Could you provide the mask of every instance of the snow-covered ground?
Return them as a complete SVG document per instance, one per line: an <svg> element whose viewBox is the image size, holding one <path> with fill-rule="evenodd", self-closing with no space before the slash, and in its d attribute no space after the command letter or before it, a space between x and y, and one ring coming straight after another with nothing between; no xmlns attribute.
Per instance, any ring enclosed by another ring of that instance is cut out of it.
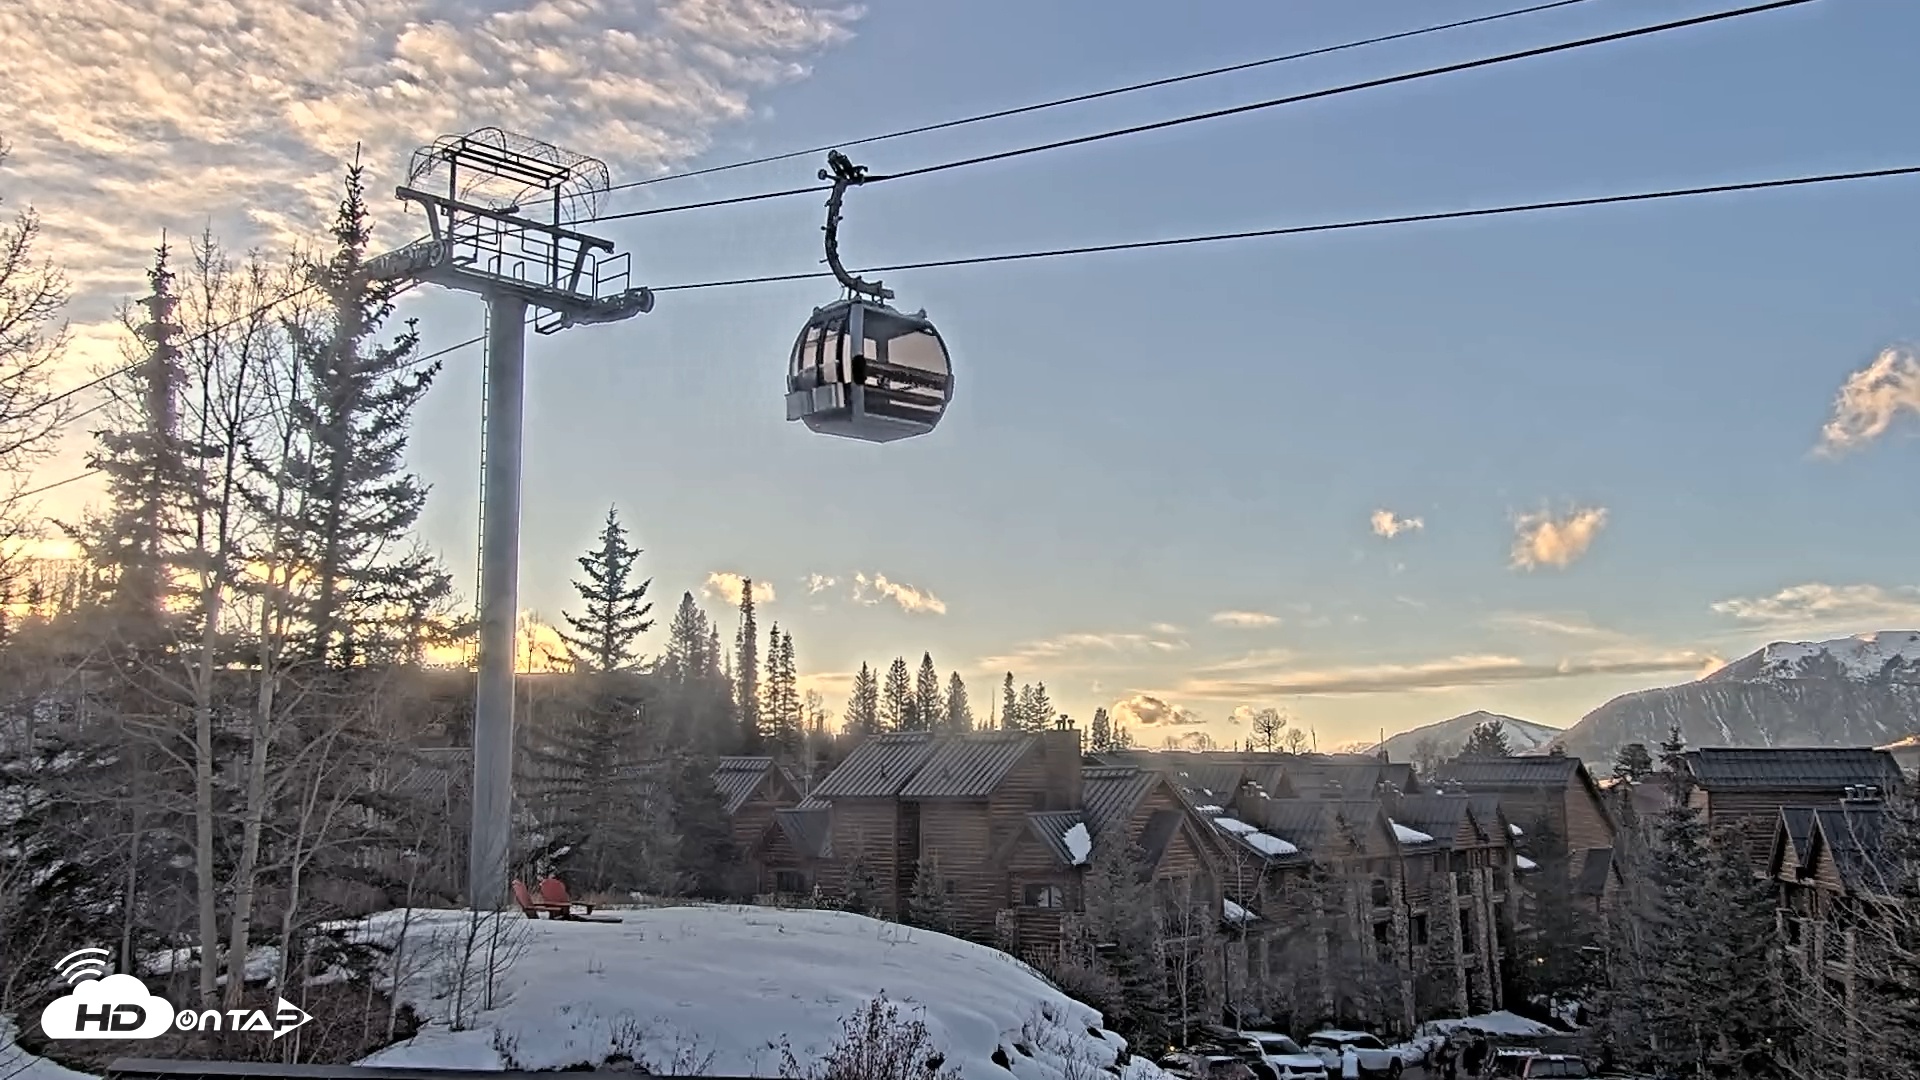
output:
<svg viewBox="0 0 1920 1080"><path fill-rule="evenodd" d="M15 1042L18 1032L11 1018L0 1017L0 1078L7 1080L95 1080L91 1076L67 1068L48 1059L27 1052Z"/></svg>
<svg viewBox="0 0 1920 1080"><path fill-rule="evenodd" d="M455 988L463 914L416 912L405 936L415 961L403 961L400 997L431 1021L415 1038L370 1057L366 1065L546 1070L624 1059L659 1073L777 1076L787 1047L803 1067L829 1053L847 1021L880 995L900 1007L903 1018L923 1020L933 1043L963 1078L1083 1080L1113 1064L1124 1041L1104 1029L1098 1011L1062 995L1024 965L1004 954L963 940L841 912L688 906L619 911L620 924L512 920L501 924L517 957L498 982L505 996L488 1010L461 1008ZM367 923L363 932L388 942L399 936L399 919L390 912ZM1159 1069L1136 1057L1119 1074L1126 1080L1161 1080ZM468 1013L461 1031L448 1022L459 1010ZM472 1002L478 981L469 978L465 998Z"/></svg>

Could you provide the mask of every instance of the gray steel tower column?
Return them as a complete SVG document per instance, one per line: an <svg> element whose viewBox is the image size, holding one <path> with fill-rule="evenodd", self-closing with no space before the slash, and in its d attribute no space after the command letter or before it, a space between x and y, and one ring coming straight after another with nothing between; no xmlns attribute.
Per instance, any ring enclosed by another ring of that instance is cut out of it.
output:
<svg viewBox="0 0 1920 1080"><path fill-rule="evenodd" d="M514 680L522 458L526 303L522 298L497 292L489 296L490 320L486 366L486 425L479 597L478 673L473 740L474 778L469 863L469 903L474 910L499 910L507 903L514 757Z"/></svg>

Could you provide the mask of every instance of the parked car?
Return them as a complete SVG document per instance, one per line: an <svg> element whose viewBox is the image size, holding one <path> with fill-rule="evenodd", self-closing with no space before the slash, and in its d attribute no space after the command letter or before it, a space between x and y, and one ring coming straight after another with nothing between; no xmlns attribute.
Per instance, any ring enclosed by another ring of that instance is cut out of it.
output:
<svg viewBox="0 0 1920 1080"><path fill-rule="evenodd" d="M1377 1037L1365 1032L1331 1029L1312 1033L1307 1038L1306 1049L1323 1063L1333 1076L1338 1076L1341 1065L1341 1048L1349 1044L1356 1050L1361 1070L1367 1076L1398 1077L1405 1068L1422 1064L1425 1054L1420 1048L1406 1044L1390 1046Z"/></svg>
<svg viewBox="0 0 1920 1080"><path fill-rule="evenodd" d="M1545 1053L1525 1048L1511 1048L1503 1047L1496 1054L1487 1075L1492 1080L1586 1080L1594 1075L1583 1059L1577 1056Z"/></svg>
<svg viewBox="0 0 1920 1080"><path fill-rule="evenodd" d="M1261 1031L1250 1031L1240 1033L1258 1048L1264 1062L1272 1067L1281 1080L1323 1080L1338 1073L1330 1073L1325 1063L1320 1057L1308 1052L1290 1037L1280 1033Z"/></svg>
<svg viewBox="0 0 1920 1080"><path fill-rule="evenodd" d="M1247 1062L1216 1048L1191 1049L1166 1055L1157 1063L1161 1069L1183 1080L1272 1080L1261 1076Z"/></svg>

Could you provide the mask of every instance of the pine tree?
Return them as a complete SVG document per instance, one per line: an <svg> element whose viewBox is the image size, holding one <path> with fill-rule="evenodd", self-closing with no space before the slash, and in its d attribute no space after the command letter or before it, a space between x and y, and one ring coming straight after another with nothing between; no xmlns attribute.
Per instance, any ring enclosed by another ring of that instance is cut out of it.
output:
<svg viewBox="0 0 1920 1080"><path fill-rule="evenodd" d="M950 676L946 695L944 723L945 730L952 733L965 733L974 729L975 721L968 698L966 686L959 673L955 671Z"/></svg>
<svg viewBox="0 0 1920 1080"><path fill-rule="evenodd" d="M744 579L740 607L741 622L736 639L736 661L734 674L736 683L736 706L741 735L740 744L743 753L759 753L762 740L762 731L759 713L759 679L758 636L751 579Z"/></svg>
<svg viewBox="0 0 1920 1080"><path fill-rule="evenodd" d="M1618 751L1613 764L1612 775L1616 780L1637 781L1653 774L1654 764L1646 744L1636 742L1627 744Z"/></svg>
<svg viewBox="0 0 1920 1080"><path fill-rule="evenodd" d="M1462 757L1511 757L1513 753L1502 720L1497 717L1476 724L1462 748Z"/></svg>
<svg viewBox="0 0 1920 1080"><path fill-rule="evenodd" d="M1044 682L1039 682L1033 686L1031 698L1024 702L1023 715L1025 730L1032 732L1043 732L1056 727L1057 711L1048 694Z"/></svg>
<svg viewBox="0 0 1920 1080"><path fill-rule="evenodd" d="M880 693L877 680L871 669L864 661L855 677L847 708L846 727L849 733L857 737L863 737L876 734L883 730L880 709Z"/></svg>
<svg viewBox="0 0 1920 1080"><path fill-rule="evenodd" d="M940 681L931 654L923 652L923 658L917 674L914 695L915 726L917 730L932 731L943 726L946 708L943 700Z"/></svg>
<svg viewBox="0 0 1920 1080"><path fill-rule="evenodd" d="M706 615L697 605L690 591L684 593L668 629L667 645L655 672L669 682L681 683L704 674L708 666L709 639L711 631Z"/></svg>
<svg viewBox="0 0 1920 1080"><path fill-rule="evenodd" d="M1036 719L1042 715L1038 712L1033 684L1023 684L1013 710L1004 720L1003 725L1009 731L1031 731L1037 728Z"/></svg>
<svg viewBox="0 0 1920 1080"><path fill-rule="evenodd" d="M1002 698L998 725L1000 729L1010 731L1022 730L1023 725L1020 719L1020 702L1016 692L1013 673L1007 671L1002 687Z"/></svg>
<svg viewBox="0 0 1920 1080"><path fill-rule="evenodd" d="M1116 749L1110 717L1105 707L1096 708L1089 726L1088 743L1088 753L1104 753Z"/></svg>
<svg viewBox="0 0 1920 1080"><path fill-rule="evenodd" d="M1579 909L1573 886L1572 854L1549 817L1543 816L1525 827L1528 856L1536 866L1521 879L1520 899L1523 929L1516 935L1512 971L1518 1001L1534 997L1583 997L1593 986L1594 975L1588 951L1594 940L1592 921Z"/></svg>
<svg viewBox="0 0 1920 1080"><path fill-rule="evenodd" d="M312 280L326 299L329 320L321 331L301 323L287 324L302 390L289 411L298 440L291 463L263 462L260 469L289 477L296 492L288 504L265 496L257 506L311 588L304 600L312 659L334 665L352 663L391 645L382 612L408 610L452 596L452 581L430 554L417 550L392 555L394 538L407 535L423 511L428 489L406 466L407 431L415 407L440 369L439 361L420 368L413 324L385 346L369 343L391 313L395 284L372 282L363 269L372 234L361 165L348 169L344 196L331 230L336 247L328 261L312 269Z"/></svg>
<svg viewBox="0 0 1920 1080"><path fill-rule="evenodd" d="M581 616L563 611L563 618L572 630L559 632L577 671L610 672L626 669L634 662L638 639L654 625L648 617L653 605L645 599L651 579L634 582L634 568L641 551L628 545L626 529L619 523L616 508L610 507L595 549L577 560L588 580L571 583L586 605Z"/></svg>
<svg viewBox="0 0 1920 1080"><path fill-rule="evenodd" d="M906 921L911 925L943 934L955 934L955 915L949 880L941 871L937 854L929 853L918 865L908 900Z"/></svg>
<svg viewBox="0 0 1920 1080"><path fill-rule="evenodd" d="M547 706L527 737L526 758L536 768L516 783L536 817L545 848L555 852L554 864L586 891L625 889L665 890L672 887L674 861L670 772L660 766L662 742L642 719L637 703L620 700L593 687L581 686L576 694Z"/></svg>
<svg viewBox="0 0 1920 1080"><path fill-rule="evenodd" d="M776 623L770 629L769 648L764 692L763 719L767 736L781 753L791 756L799 749L801 730L801 700L798 689L796 663L790 634L783 634Z"/></svg>
<svg viewBox="0 0 1920 1080"><path fill-rule="evenodd" d="M916 721L911 678L907 665L903 657L896 657L888 670L880 701L880 720L883 730L904 731L913 730Z"/></svg>
<svg viewBox="0 0 1920 1080"><path fill-rule="evenodd" d="M1109 1026L1137 1046L1166 1046L1168 1035L1166 1023L1166 980L1159 956L1158 901L1145 868L1145 854L1120 827L1111 827L1093 836L1093 852L1083 879L1085 929L1119 991L1116 1001L1101 1003Z"/></svg>
<svg viewBox="0 0 1920 1080"><path fill-rule="evenodd" d="M677 843L675 863L680 890L705 899L726 899L732 890L732 879L738 860L723 797L716 784L717 755L701 753L679 755L669 775L673 806L671 827Z"/></svg>

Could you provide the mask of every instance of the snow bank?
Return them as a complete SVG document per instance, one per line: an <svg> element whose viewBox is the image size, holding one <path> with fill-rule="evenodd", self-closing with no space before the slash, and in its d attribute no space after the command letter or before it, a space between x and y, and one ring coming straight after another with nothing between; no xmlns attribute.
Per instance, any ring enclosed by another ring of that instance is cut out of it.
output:
<svg viewBox="0 0 1920 1080"><path fill-rule="evenodd" d="M465 916L452 912L415 913L406 947L424 960L408 966L398 995L431 1021L418 1037L365 1059L366 1065L546 1070L598 1064L623 1055L659 1073L773 1076L780 1072L784 1042L804 1066L821 1058L841 1035L843 1022L881 995L927 1025L933 1042L962 1077L1006 1080L1010 1071L993 1060L998 1053L1018 1080L1073 1080L1112 1065L1125 1041L1103 1028L1099 1012L1067 997L1010 956L967 941L841 912L691 906L621 911L619 925L516 920L507 924L522 950L498 982L507 998L472 1016L468 1031L451 1031L455 953L443 944ZM398 916L388 912L366 925L368 935L390 941L398 936ZM1137 1057L1120 1073L1124 1080L1162 1080L1164 1073Z"/></svg>
<svg viewBox="0 0 1920 1080"><path fill-rule="evenodd" d="M1503 1010L1460 1019L1433 1020L1422 1025L1422 1031L1444 1035L1462 1029L1494 1036L1519 1037L1545 1037L1564 1034L1551 1026Z"/></svg>

